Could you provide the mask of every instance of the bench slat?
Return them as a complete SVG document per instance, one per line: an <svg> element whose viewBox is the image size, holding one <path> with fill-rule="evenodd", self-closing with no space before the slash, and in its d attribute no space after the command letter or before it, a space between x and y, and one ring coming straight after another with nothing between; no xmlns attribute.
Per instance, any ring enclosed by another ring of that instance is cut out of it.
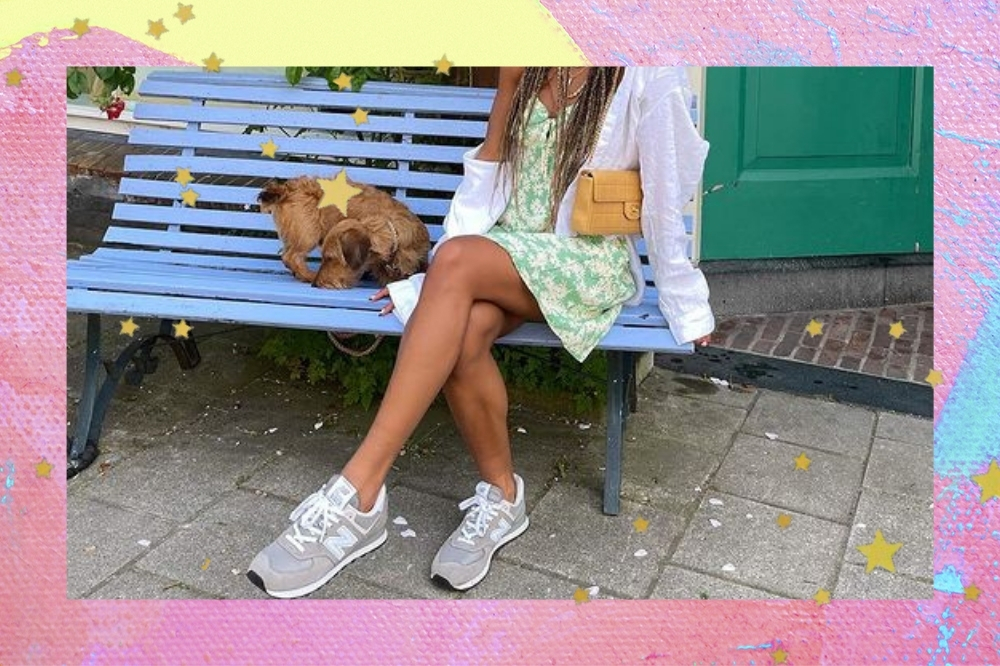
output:
<svg viewBox="0 0 1000 666"><path fill-rule="evenodd" d="M203 106L140 102L135 106L134 117L140 120L171 121L209 123L220 125L252 126L299 128L321 130L355 131L359 129L352 117L345 114L273 109ZM486 136L486 121L465 119L458 121L451 119L381 116L373 113L369 117L369 122L360 128L364 131L426 136L441 136L482 140Z"/></svg>
<svg viewBox="0 0 1000 666"><path fill-rule="evenodd" d="M175 172L177 168L189 168L193 176L205 174L287 179L302 175L324 178L336 176L342 168L346 168L347 176L355 181L373 185L425 190L455 192L461 180L461 175L408 171L400 171L353 166L348 164L320 164L312 162L277 161L258 159L171 155L127 155L124 161L124 171L129 172Z"/></svg>
<svg viewBox="0 0 1000 666"><path fill-rule="evenodd" d="M408 93L390 93L372 94L363 92L319 90L288 86L284 88L258 87L242 85L223 85L146 79L140 87L140 94L144 96L237 102L252 104L277 104L346 109L351 112L360 107L367 110L408 111L437 114L487 116L493 101L480 97L451 96L446 97L418 92L419 86L413 86Z"/></svg>
<svg viewBox="0 0 1000 666"><path fill-rule="evenodd" d="M369 311L261 303L92 291L69 288L67 292L67 311L72 312L97 312L101 314L187 320L191 322L204 321L318 330L334 330L347 332L378 333L399 336L403 328L395 317L381 316ZM638 328L614 326L602 340L598 348L630 351L691 352L691 344L678 344L667 328ZM498 343L534 346L561 346L560 342L546 325L528 323L501 339Z"/></svg>
<svg viewBox="0 0 1000 666"><path fill-rule="evenodd" d="M145 267L75 262L69 265L67 272L67 284L72 288L83 288L100 291L114 291L172 296L184 296L233 300L372 310L379 310L385 302L371 302L368 297L377 291L378 285L371 281L349 290L316 289L296 280L289 274L271 275L204 268L159 265L154 269ZM624 309L617 321L618 325L635 326L665 326L665 321L652 303Z"/></svg>
<svg viewBox="0 0 1000 666"><path fill-rule="evenodd" d="M191 186L199 195L198 203L218 203L257 206L257 197L261 188L193 183ZM151 180L138 178L122 178L119 193L125 195L174 200L180 201L181 186L174 181ZM450 206L451 194L446 194L444 198L418 197L396 197L418 216L438 217L444 218Z"/></svg>
<svg viewBox="0 0 1000 666"><path fill-rule="evenodd" d="M460 165L467 147L359 140L340 140L332 138L299 138L275 136L266 134L233 134L212 132L145 128L140 127L132 130L129 137L129 144L160 146L176 148L214 149L249 152L256 157L261 157L261 144L273 138L278 147L278 153L285 155L291 154L317 156L396 160L453 164Z"/></svg>

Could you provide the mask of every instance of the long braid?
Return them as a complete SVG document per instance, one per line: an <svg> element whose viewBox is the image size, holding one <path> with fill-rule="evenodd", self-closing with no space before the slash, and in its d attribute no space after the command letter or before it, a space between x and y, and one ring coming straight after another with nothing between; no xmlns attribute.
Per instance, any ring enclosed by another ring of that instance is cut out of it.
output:
<svg viewBox="0 0 1000 666"><path fill-rule="evenodd" d="M596 67L591 69L585 82L567 117L560 108L555 124L556 161L552 179L552 199L550 207L550 218L554 223L560 202L596 143L604 115L604 110L616 88L622 72L621 67ZM512 170L514 196L517 196L517 178L520 167L527 119L531 106L550 74L550 68L527 67L515 91L501 146L501 162L504 168ZM553 92L558 104L565 104L569 92L569 68L557 68L553 83Z"/></svg>

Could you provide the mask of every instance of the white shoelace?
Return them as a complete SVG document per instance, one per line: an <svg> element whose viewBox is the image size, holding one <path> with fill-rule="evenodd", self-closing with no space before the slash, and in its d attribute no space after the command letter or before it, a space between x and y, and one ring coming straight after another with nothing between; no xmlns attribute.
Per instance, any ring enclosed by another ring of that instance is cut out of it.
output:
<svg viewBox="0 0 1000 666"><path fill-rule="evenodd" d="M471 546L474 546L473 537L484 537L491 521L498 515L500 507L498 503L490 502L487 497L477 494L463 501L459 505L460 510L470 509L461 528L462 534L458 539Z"/></svg>
<svg viewBox="0 0 1000 666"><path fill-rule="evenodd" d="M304 544L321 541L325 537L327 530L333 523L337 523L343 514L341 509L330 500L322 490L314 493L301 502L293 511L290 516L290 520L294 521L293 528L294 533L285 536L300 552L304 551Z"/></svg>

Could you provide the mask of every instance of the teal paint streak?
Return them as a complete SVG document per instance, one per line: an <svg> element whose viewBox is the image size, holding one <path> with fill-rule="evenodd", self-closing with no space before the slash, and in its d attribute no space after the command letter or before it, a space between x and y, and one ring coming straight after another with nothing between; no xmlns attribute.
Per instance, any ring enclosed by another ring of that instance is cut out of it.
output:
<svg viewBox="0 0 1000 666"><path fill-rule="evenodd" d="M0 479L3 479L3 485L0 489L0 505L5 505L11 502L12 498L12 490L15 484L15 465L13 460L8 460L0 465Z"/></svg>

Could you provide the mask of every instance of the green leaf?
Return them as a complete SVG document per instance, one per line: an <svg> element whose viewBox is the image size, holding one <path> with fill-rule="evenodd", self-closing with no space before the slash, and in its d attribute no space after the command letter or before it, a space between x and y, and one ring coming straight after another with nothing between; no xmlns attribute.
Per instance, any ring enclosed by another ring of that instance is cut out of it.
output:
<svg viewBox="0 0 1000 666"><path fill-rule="evenodd" d="M304 71L304 67L285 67L285 74L286 78L291 85L298 85L302 78Z"/></svg>
<svg viewBox="0 0 1000 666"><path fill-rule="evenodd" d="M88 87L87 77L80 69L74 68L68 75L67 83L68 89L75 98L87 91Z"/></svg>
<svg viewBox="0 0 1000 666"><path fill-rule="evenodd" d="M118 72L118 68L114 67L93 67L94 71L99 78L107 83L111 83L116 79Z"/></svg>

